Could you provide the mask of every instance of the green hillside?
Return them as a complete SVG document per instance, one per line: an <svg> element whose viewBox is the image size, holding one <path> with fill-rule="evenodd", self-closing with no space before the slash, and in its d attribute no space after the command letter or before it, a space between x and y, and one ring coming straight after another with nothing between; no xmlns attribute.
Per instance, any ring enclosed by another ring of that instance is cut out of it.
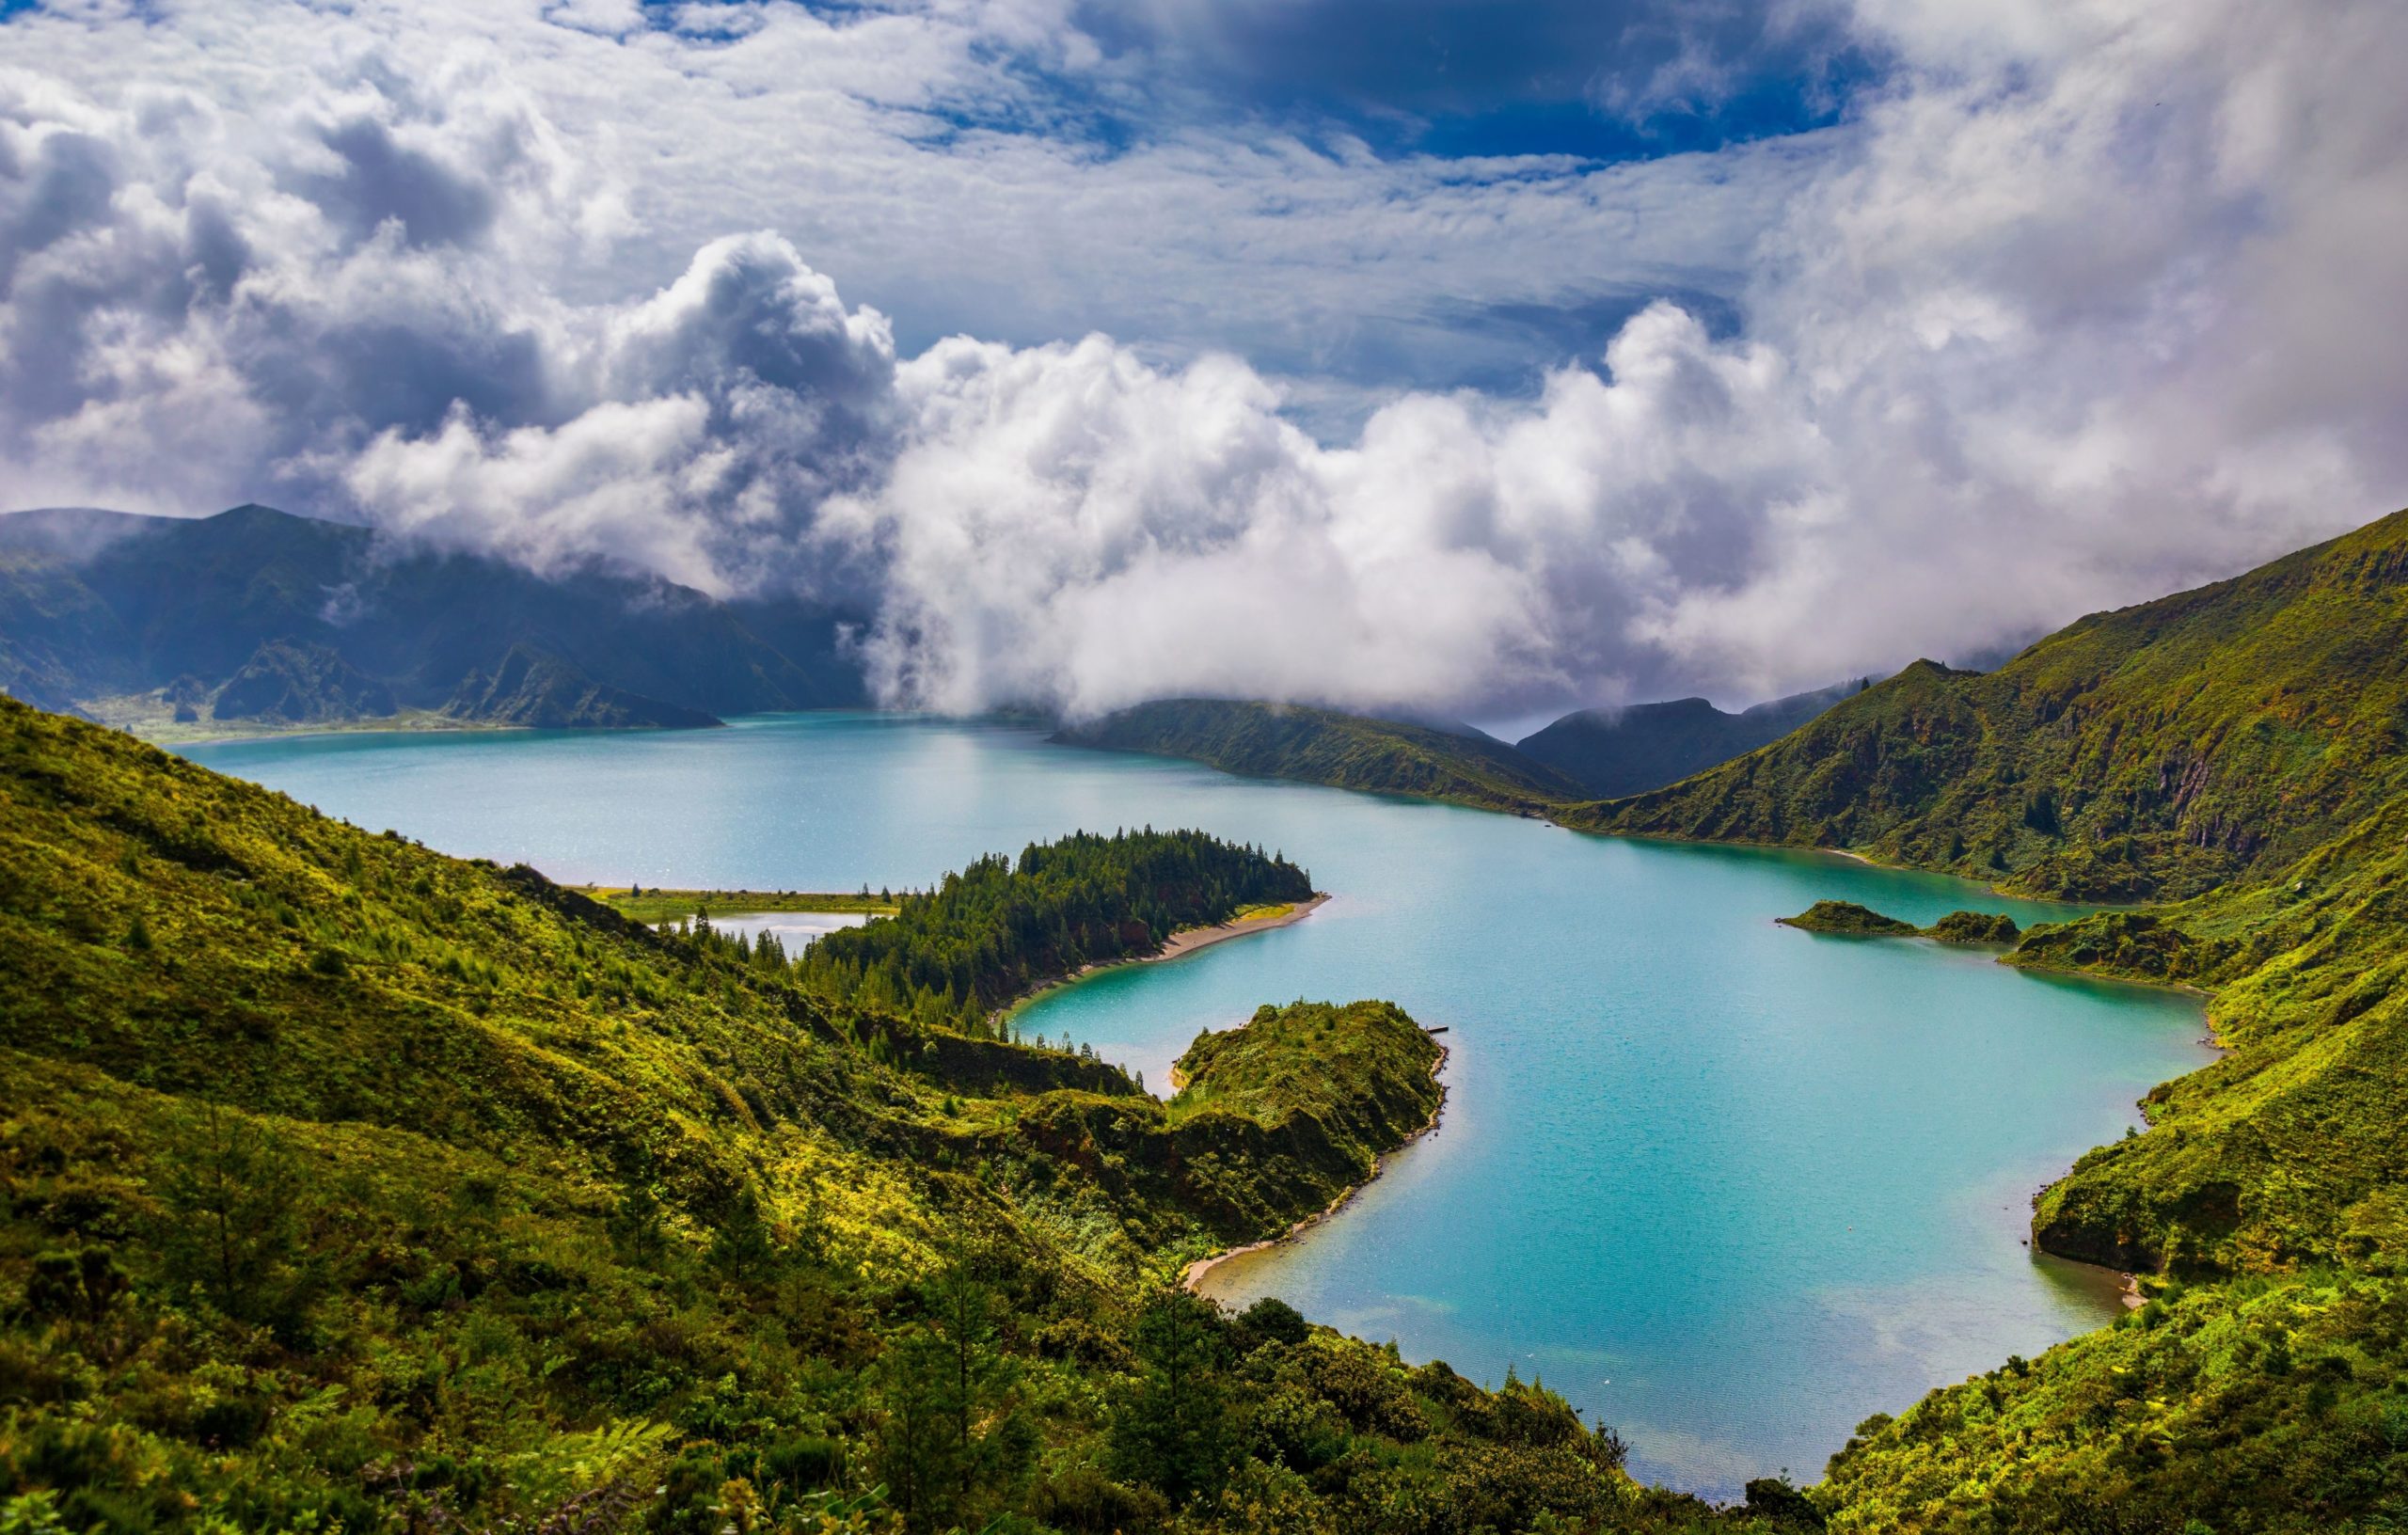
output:
<svg viewBox="0 0 2408 1535"><path fill-rule="evenodd" d="M2208 1289L2173 1290L2111 1326L1940 1391L1895 1416L1872 1418L1833 1460L1815 1495L1834 1534L2057 1535L2069 1531L2328 1535L2399 1528L2408 1495L2408 1289L2393 1278L2322 1273L2244 1279Z"/></svg>
<svg viewBox="0 0 2408 1535"><path fill-rule="evenodd" d="M1774 745L1662 790L1596 806L1569 819L1592 830L1850 848L1877 859L1956 872L2036 894L2130 902L2193 895L2238 879L2268 878L2400 796L2408 776L2408 512L2226 582L2079 621L1988 673L1958 673L1926 660L1847 700Z"/></svg>
<svg viewBox="0 0 2408 1535"><path fill-rule="evenodd" d="M650 929L544 879L364 833L112 733L0 700L0 1526L12 1531L565 1529L906 1531L1676 1529L1729 1521L1625 1478L1619 1444L1530 1385L1493 1392L1309 1325L1274 1302L1231 1318L1160 1280L1206 1249L1270 1234L1329 1203L1436 1106L1431 1039L1385 1004L1278 1008L1191 1052L1192 1089L1164 1106L1093 1060L919 1026L807 988L777 951L690 925Z"/></svg>
<svg viewBox="0 0 2408 1535"><path fill-rule="evenodd" d="M2035 1242L2056 1254L2142 1271L2157 1299L2118 1324L1867 1423L1814 1495L1837 1529L2330 1530L2396 1528L2408 1511L2408 513L2221 584L2079 622L1986 675L1919 663L1764 750L1662 791L1584 809L1568 819L1598 830L1828 846L2047 894L2160 901L2028 932L2006 960L2023 967L2204 989L2226 1057L2147 1095L2148 1131L2093 1151L2035 1202Z"/></svg>
<svg viewBox="0 0 2408 1535"><path fill-rule="evenodd" d="M1291 780L1367 792L1407 795L1513 813L1542 815L1584 794L1573 781L1487 736L1296 705L1188 699L1146 704L1063 731L1054 738L1072 744L1191 759L1239 775Z"/></svg>

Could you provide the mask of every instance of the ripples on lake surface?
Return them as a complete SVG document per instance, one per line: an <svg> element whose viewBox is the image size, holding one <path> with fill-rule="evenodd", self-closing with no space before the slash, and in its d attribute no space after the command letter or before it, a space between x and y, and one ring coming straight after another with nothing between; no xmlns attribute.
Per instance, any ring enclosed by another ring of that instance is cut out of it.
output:
<svg viewBox="0 0 2408 1535"><path fill-rule="evenodd" d="M1209 1288L1232 1302L1277 1292L1315 1318L1495 1384L1510 1366L1541 1378L1630 1440L1639 1475L1718 1495L1780 1468L1810 1480L1861 1418L2111 1318L2115 1288L2099 1273L2034 1258L2023 1244L2030 1194L2086 1148L2133 1125L2139 1093L2206 1060L2198 1005L2175 994L2036 977L1933 943L1818 938L1772 925L1820 897L1850 899L1921 924L1963 905L2039 920L2059 913L1939 878L1874 870L1835 857L1592 839L1511 816L1233 778L1187 764L1054 747L1027 727L845 713L747 719L723 731L623 735L341 736L192 747L188 754L374 830L390 826L446 852L531 862L559 879L680 887L835 890L925 884L974 857L1079 829L1195 827L1288 852L1337 898L1299 925L1162 964L1106 971L1022 1012L1022 1029L1091 1042L1157 1088L1196 1031L1238 1024L1262 1001L1386 996L1450 1034L1446 1119L1341 1214L1296 1242L1221 1266Z"/></svg>

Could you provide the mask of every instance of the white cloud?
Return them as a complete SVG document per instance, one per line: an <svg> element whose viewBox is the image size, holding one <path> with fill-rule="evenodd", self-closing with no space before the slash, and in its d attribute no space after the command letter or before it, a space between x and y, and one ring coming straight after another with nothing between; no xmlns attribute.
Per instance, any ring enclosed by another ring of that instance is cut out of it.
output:
<svg viewBox="0 0 2408 1535"><path fill-rule="evenodd" d="M2385 70L2408 46L2408 13L2372 0L1968 7L1866 0L1855 25L1893 70L1839 130L1631 166L1393 160L1241 121L1106 150L1068 131L1045 70L1105 96L1127 86L1054 4L861 12L839 24L794 8L686 8L664 31L610 6L529 4L325 12L168 8L148 26L17 18L0 87L0 464L11 498L198 511L257 496L558 569L599 558L721 592L811 583L875 605L867 655L887 697L955 709L1035 701L1085 712L1170 692L1275 695L1386 707L1532 706L1700 688L1739 701L1927 654L1957 655L2259 560L2408 499L2408 363L2385 327L2408 302L2408 111ZM1638 307L1594 360L1543 354L1479 315L1655 293L1724 295L1715 329L1689 298ZM1365 357L1446 376L1511 356L1545 368L1536 398L1363 386Z"/></svg>

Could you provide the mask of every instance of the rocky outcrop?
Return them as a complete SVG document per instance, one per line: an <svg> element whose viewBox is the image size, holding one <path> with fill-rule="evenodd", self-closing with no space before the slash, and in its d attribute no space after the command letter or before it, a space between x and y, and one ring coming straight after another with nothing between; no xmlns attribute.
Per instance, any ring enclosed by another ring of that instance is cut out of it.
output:
<svg viewBox="0 0 2408 1535"><path fill-rule="evenodd" d="M210 712L213 720L282 724L323 724L388 717L398 712L396 700L388 686L358 671L328 645L274 640L261 645L214 694ZM172 686L184 694L172 702L198 710L188 679L181 678Z"/></svg>
<svg viewBox="0 0 2408 1535"><path fill-rule="evenodd" d="M599 683L562 658L517 644L489 672L472 672L464 679L441 712L454 719L480 723L554 729L707 728L724 723L712 715Z"/></svg>
<svg viewBox="0 0 2408 1535"><path fill-rule="evenodd" d="M1887 916L1856 903L1826 900L1814 903L1806 911L1791 917L1775 919L1782 925L1818 934L1864 937L1916 936L1919 930L1911 925Z"/></svg>

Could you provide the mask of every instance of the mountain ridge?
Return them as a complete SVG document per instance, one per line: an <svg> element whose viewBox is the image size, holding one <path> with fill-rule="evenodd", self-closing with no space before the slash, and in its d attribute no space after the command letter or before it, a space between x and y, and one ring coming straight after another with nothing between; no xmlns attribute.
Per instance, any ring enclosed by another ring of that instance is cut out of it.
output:
<svg viewBox="0 0 2408 1535"><path fill-rule="evenodd" d="M1194 698L1155 701L1060 729L1054 739L1069 744L1185 758L1244 776L1289 779L1367 792L1409 795L1524 815L1541 815L1580 795L1577 783L1481 732L1369 718L1307 705Z"/></svg>
<svg viewBox="0 0 2408 1535"><path fill-rule="evenodd" d="M1730 714L1700 697L1575 711L1514 743L1519 752L1569 777L1594 798L1614 799L1662 787L1778 739L1869 684L1870 678L1786 696Z"/></svg>
<svg viewBox="0 0 2408 1535"><path fill-rule="evenodd" d="M270 645L318 646L392 692L398 708L469 719L462 680L500 671L516 648L580 680L561 687L588 700L521 705L517 714L586 723L622 716L638 724L711 723L721 714L851 704L863 699L859 673L843 654L844 609L790 600L723 601L665 580L585 569L547 580L492 558L404 548L362 526L305 517L251 503L198 519L55 508L0 514L0 688L54 709L137 697L172 708L159 690L186 675L217 688ZM478 722L518 722L507 710Z"/></svg>

